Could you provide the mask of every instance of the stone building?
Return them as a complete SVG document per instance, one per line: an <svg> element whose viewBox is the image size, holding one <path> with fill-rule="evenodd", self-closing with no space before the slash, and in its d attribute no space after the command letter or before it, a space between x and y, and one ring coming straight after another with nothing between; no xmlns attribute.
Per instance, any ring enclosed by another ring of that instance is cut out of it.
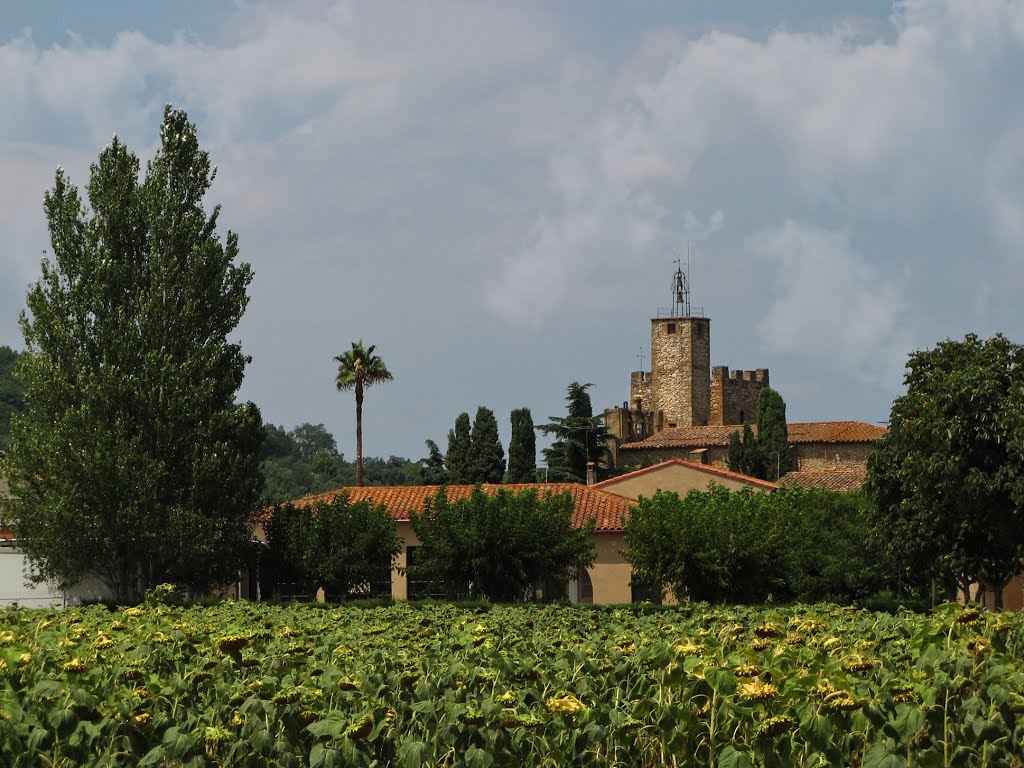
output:
<svg viewBox="0 0 1024 768"><path fill-rule="evenodd" d="M710 320L699 311L691 311L687 279L680 267L675 274L673 284L673 307L659 312L651 320L651 362L649 371L635 371L630 374L630 401L604 412L605 422L615 443L612 449L614 463L618 466L617 449L619 444L640 441L663 430L690 427L737 425L745 422L756 423L756 403L761 389L769 386L768 368L730 372L729 366L711 366Z"/></svg>

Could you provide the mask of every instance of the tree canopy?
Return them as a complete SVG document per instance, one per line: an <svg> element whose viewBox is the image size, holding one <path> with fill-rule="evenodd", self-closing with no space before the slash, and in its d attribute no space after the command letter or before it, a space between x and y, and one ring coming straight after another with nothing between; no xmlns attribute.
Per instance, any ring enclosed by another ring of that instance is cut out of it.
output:
<svg viewBox="0 0 1024 768"><path fill-rule="evenodd" d="M157 149L140 182L140 162L116 136L91 167L86 203L61 168L44 202L53 256L42 260L42 275L29 290L21 324L26 346L17 369L29 408L14 418L6 466L15 499L9 506L9 519L29 559L33 577L68 585L90 574L104 579L119 599L132 598L162 582L173 582L197 592L235 578L250 541L249 520L259 501L261 485L257 454L264 435L257 406L234 402L248 359L230 338L245 309L252 269L238 260L238 237L230 231L223 240L217 233L219 206L207 214L202 203L215 174L184 111L166 108Z"/></svg>
<svg viewBox="0 0 1024 768"><path fill-rule="evenodd" d="M4 450L9 442L10 422L12 415L25 411L24 389L14 374L15 366L20 353L6 346L0 346L0 450Z"/></svg>
<svg viewBox="0 0 1024 768"><path fill-rule="evenodd" d="M448 475L447 482L454 484L464 484L469 482L471 453L471 424L468 412L462 412L457 417L453 429L449 430L445 460Z"/></svg>
<svg viewBox="0 0 1024 768"><path fill-rule="evenodd" d="M550 417L550 422L536 428L553 437L552 444L543 450L548 469L549 480L585 482L588 461L600 465L604 462L608 449L608 434L602 415L594 416L590 398L587 390L593 385L574 382L567 387L567 415L563 417Z"/></svg>
<svg viewBox="0 0 1024 768"><path fill-rule="evenodd" d="M481 405L477 411L471 431L469 468L467 482L472 483L502 483L505 472L505 458L499 435L497 421L492 410Z"/></svg>
<svg viewBox="0 0 1024 768"><path fill-rule="evenodd" d="M529 483L536 482L536 434L531 412L528 408L522 408L511 411L511 434L508 461L508 483Z"/></svg>
<svg viewBox="0 0 1024 768"><path fill-rule="evenodd" d="M421 543L416 553L415 565L409 565L409 580L432 583L432 588L453 598L484 598L494 601L515 602L533 599L539 586L547 582L567 582L594 561L595 553L590 539L595 523L577 529L572 522L574 503L570 493L540 496L533 489L516 494L501 488L493 496L476 487L471 497L450 502L443 486L422 513L411 514L412 526Z"/></svg>
<svg viewBox="0 0 1024 768"><path fill-rule="evenodd" d="M780 394L771 388L766 387L759 391L756 416L757 428L756 435L748 423L744 423L741 430L734 430L730 435L727 463L730 470L762 479L776 481L783 475L792 470L795 464L789 443L786 416L786 405Z"/></svg>
<svg viewBox="0 0 1024 768"><path fill-rule="evenodd" d="M330 599L377 594L390 595L391 572L402 544L394 520L385 506L376 506L365 500L353 504L343 492L333 499L306 506L286 504L275 507L266 526L268 547L265 559L265 569L272 582L295 580L308 595L322 588Z"/></svg>
<svg viewBox="0 0 1024 768"><path fill-rule="evenodd" d="M746 488L732 492L717 485L706 491L693 490L683 498L674 493L658 491L652 498L642 498L626 523L626 558L632 565L635 584L650 585L673 594L679 600L756 603L768 600L830 601L847 602L870 597L883 590L908 589L921 583L900 583L891 561L878 555L880 537L870 518L870 505L862 494L844 494L818 489L786 489L769 494Z"/></svg>
<svg viewBox="0 0 1024 768"><path fill-rule="evenodd" d="M290 430L270 424L266 428L266 436L259 455L265 482L263 502L268 506L298 499L307 495L329 491L355 484L355 465L338 452L335 439L323 424L303 423ZM409 485L424 482L420 464L402 457L392 456L387 458L364 457L364 485Z"/></svg>
<svg viewBox="0 0 1024 768"><path fill-rule="evenodd" d="M363 486L362 416L364 392L367 388L394 379L381 357L375 354L375 345L365 347L362 338L356 342L351 342L351 348L334 359L337 364L336 386L339 391L354 390L356 405L356 486Z"/></svg>
<svg viewBox="0 0 1024 768"><path fill-rule="evenodd" d="M894 400L888 432L876 445L868 460L867 489L877 504L880 524L887 528L886 546L910 568L932 575L952 593L977 581L995 592L997 602L1006 583L1020 571L1024 548L1024 418L1024 348L999 335L984 340L971 333L961 341L948 340L910 355L905 376L906 393Z"/></svg>

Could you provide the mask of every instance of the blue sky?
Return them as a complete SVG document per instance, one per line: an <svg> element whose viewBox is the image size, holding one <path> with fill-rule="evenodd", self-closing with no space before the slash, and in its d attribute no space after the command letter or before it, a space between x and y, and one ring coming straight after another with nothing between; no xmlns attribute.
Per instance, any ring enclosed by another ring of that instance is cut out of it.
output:
<svg viewBox="0 0 1024 768"><path fill-rule="evenodd" d="M370 455L425 456L424 439L442 443L458 412L486 404L506 427L510 410L527 405L538 422L562 412L566 385L588 380L597 409L623 402L639 350L649 348L649 318L668 301L673 261L691 249L693 300L712 320L712 365L769 369L794 421L845 419L885 422L909 351L972 332L1024 341L1019 295L1024 269L1024 2L999 0L724 2L328 2L42 2L0 5L0 332L0 343L21 347L17 318L48 243L41 201L58 164L83 186L90 163L115 132L144 158L151 154L165 102L187 109L220 171L209 202L222 204L221 225L240 234L242 257L255 267L252 300L237 334L253 360L242 392L274 423L324 422L337 436L342 452L353 455L353 403L333 388L334 356L359 337L377 345L396 378L367 396L365 448Z"/></svg>

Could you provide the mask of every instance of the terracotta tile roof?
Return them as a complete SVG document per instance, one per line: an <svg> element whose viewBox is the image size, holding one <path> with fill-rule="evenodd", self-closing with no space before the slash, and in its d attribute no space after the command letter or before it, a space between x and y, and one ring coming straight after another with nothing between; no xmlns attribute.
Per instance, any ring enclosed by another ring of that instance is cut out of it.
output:
<svg viewBox="0 0 1024 768"><path fill-rule="evenodd" d="M862 466L837 468L832 470L794 470L784 475L780 480L779 484L784 487L800 486L804 488L818 488L842 492L847 492L859 489L866 479L866 468Z"/></svg>
<svg viewBox="0 0 1024 768"><path fill-rule="evenodd" d="M693 469L711 475L747 483L753 486L774 490L780 487L774 483L728 470L720 467L697 463L676 458L615 477L590 486L591 489L597 489L612 488L620 481L663 469L670 466L675 465Z"/></svg>
<svg viewBox="0 0 1024 768"><path fill-rule="evenodd" d="M857 443L874 442L886 434L887 430L882 427L858 421L833 421L829 422L788 423L788 435L790 444L811 443ZM621 449L693 448L729 445L730 433L743 427L735 425L717 426L680 427L665 429L641 441L623 444Z"/></svg>
<svg viewBox="0 0 1024 768"><path fill-rule="evenodd" d="M624 530L624 523L634 501L607 491L598 490L579 483L535 484L485 484L480 487L485 493L493 494L501 488L516 493L534 488L541 497L568 491L573 497L575 508L573 519L574 526L580 527L592 518L596 520L596 531L601 532L618 532ZM392 514L397 521L408 521L410 512L422 510L427 499L432 499L438 490L439 486L366 486L362 487L346 487L301 498L291 503L303 506L330 500L341 493L347 493L350 501L357 502L366 499L377 505L384 505ZM446 488L449 501L470 497L475 485L453 485Z"/></svg>

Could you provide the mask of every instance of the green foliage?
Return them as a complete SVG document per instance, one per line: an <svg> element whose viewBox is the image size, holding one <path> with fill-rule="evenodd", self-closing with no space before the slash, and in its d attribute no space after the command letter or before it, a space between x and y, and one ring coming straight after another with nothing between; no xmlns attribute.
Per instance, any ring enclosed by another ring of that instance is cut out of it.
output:
<svg viewBox="0 0 1024 768"><path fill-rule="evenodd" d="M986 614L951 604L927 615L879 614L824 605L765 609L692 605L658 608L423 604L336 607L226 603L208 608L165 606L111 613L103 606L45 611L17 609L0 612L5 685L0 688L0 735L5 765L188 766L495 766L604 768L608 766L742 766L810 768L820 766L1020 766L1024 718L1024 614Z"/></svg>
<svg viewBox="0 0 1024 768"><path fill-rule="evenodd" d="M471 428L470 417L466 411L457 416L453 430L449 430L445 460L448 476L448 482L452 484L464 484L469 482L471 454Z"/></svg>
<svg viewBox="0 0 1024 768"><path fill-rule="evenodd" d="M17 364L29 410L14 418L6 467L14 495L9 518L30 560L33 578L67 585L91 574L104 579L118 598L136 596L162 582L174 582L195 593L236 578L250 538L248 522L259 500L261 484L257 455L262 439L261 417L255 405L234 403L248 359L230 338L244 311L252 275L249 265L238 262L238 238L230 231L223 240L216 234L219 206L208 216L201 205L215 174L184 112L166 108L158 146L140 183L138 159L116 137L92 167L87 190L89 209L61 168L44 199L53 257L42 259L42 277L30 288L21 324L27 348Z"/></svg>
<svg viewBox="0 0 1024 768"><path fill-rule="evenodd" d="M759 393L757 405L757 435L746 421L741 430L734 430L730 435L727 463L729 470L753 477L775 481L793 469L795 464L789 444L785 402L779 393L769 388L763 388Z"/></svg>
<svg viewBox="0 0 1024 768"><path fill-rule="evenodd" d="M911 353L904 382L908 391L893 403L888 434L877 443L868 461L867 490L875 499L890 551L912 570L934 576L950 590L978 581L994 591L999 600L1003 586L1019 571L1024 549L1024 445L1024 421L1020 412L1024 396L1024 348L998 335L984 341L971 333L962 341L945 340L932 349Z"/></svg>
<svg viewBox="0 0 1024 768"><path fill-rule="evenodd" d="M757 404L757 442L765 464L765 474L759 477L775 481L794 468L795 464L789 444L786 416L786 405L780 394L773 389L765 387L759 393Z"/></svg>
<svg viewBox="0 0 1024 768"><path fill-rule="evenodd" d="M626 525L626 558L633 567L634 583L653 584L674 594L678 599L754 603L769 600L832 601L849 602L869 596L896 583L889 565L878 554L879 538L870 524L870 506L862 495L796 488L765 494L746 488L734 492L715 485L710 491L692 491L682 500L675 493L659 492L649 499L642 498Z"/></svg>
<svg viewBox="0 0 1024 768"><path fill-rule="evenodd" d="M301 424L289 432L282 427L268 424L264 442L260 452L261 466L265 479L263 502L268 506L298 499L308 495L328 491L355 484L355 466L337 452L335 440L322 424L308 424ZM393 456L388 458L364 457L364 485L411 485L423 482L420 464L404 458Z"/></svg>
<svg viewBox="0 0 1024 768"><path fill-rule="evenodd" d="M471 432L468 483L501 483L505 473L505 458L498 431L498 426L493 411L482 406L477 409Z"/></svg>
<svg viewBox="0 0 1024 768"><path fill-rule="evenodd" d="M548 582L564 583L594 562L595 554L590 538L595 524L577 528L572 523L574 503L570 493L539 496L534 489L515 494L502 488L492 495L477 487L471 497L450 502L442 486L423 512L411 514L412 526L421 543L416 555L416 564L409 567L409 579L431 583L451 598L482 598L503 603L531 599L538 585Z"/></svg>
<svg viewBox="0 0 1024 768"><path fill-rule="evenodd" d="M10 420L14 414L23 412L25 408L24 389L14 375L15 367L19 354L7 346L0 346L0 450L4 450L9 442L10 426Z"/></svg>
<svg viewBox="0 0 1024 768"><path fill-rule="evenodd" d="M521 408L511 411L511 433L508 462L508 475L507 479L509 483L531 483L536 481L536 435L531 412L528 408Z"/></svg>
<svg viewBox="0 0 1024 768"><path fill-rule="evenodd" d="M442 485L448 482L448 475L445 465L444 455L440 451L438 445L432 440L425 440L428 450L428 457L420 460L421 472L422 477L421 482L425 485Z"/></svg>
<svg viewBox="0 0 1024 768"><path fill-rule="evenodd" d="M362 413L365 389L380 383L390 381L394 378L383 361L375 352L375 345L365 347L362 338L356 342L351 342L351 349L334 358L338 366L336 378L336 386L339 391L354 390L356 405L356 486L363 486L362 417Z"/></svg>
<svg viewBox="0 0 1024 768"><path fill-rule="evenodd" d="M289 576L312 591L322 586L329 597L357 594L369 595L375 586L387 584L386 594L390 595L391 571L402 544L393 518L384 506L375 506L367 501L351 503L345 494L339 494L329 501L321 501L309 506L286 504L275 507L266 526L268 549L265 559L267 571L281 578Z"/></svg>
<svg viewBox="0 0 1024 768"><path fill-rule="evenodd" d="M550 417L551 421L537 428L554 439L551 446L542 451L547 463L549 479L553 481L568 481L585 482L587 465L590 460L602 466L607 454L609 437L603 421L603 415L594 416L588 389L593 385L574 382L567 387L568 414L564 417Z"/></svg>
<svg viewBox="0 0 1024 768"><path fill-rule="evenodd" d="M761 446L755 437L749 423L744 423L742 429L742 438L739 430L734 430L730 435L730 440L727 458L727 465L730 470L752 477L763 478L766 473L766 463L764 454Z"/></svg>

